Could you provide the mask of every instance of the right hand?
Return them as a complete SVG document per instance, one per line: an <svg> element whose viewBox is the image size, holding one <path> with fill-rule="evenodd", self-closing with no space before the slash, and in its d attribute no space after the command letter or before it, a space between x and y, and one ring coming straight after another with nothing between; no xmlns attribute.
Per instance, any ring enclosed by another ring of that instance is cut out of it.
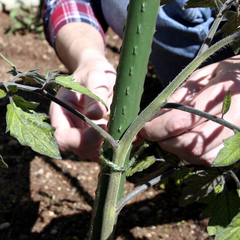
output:
<svg viewBox="0 0 240 240"><path fill-rule="evenodd" d="M88 159L99 162L100 150L103 140L101 136L93 129L80 119L57 104L53 102L51 104L49 113L52 126L56 128L54 135L61 151L72 151L80 157L84 159ZM116 73L113 67L105 58L100 56L101 57L95 57L86 61L82 62L80 66L75 70L74 75L76 81L81 83L84 87L88 88L91 92L101 98L106 103L109 108L112 101L113 89L116 78ZM57 94L57 98L58 98L83 114L92 120L104 129L107 130L108 113L104 105L97 101L85 95L76 93L63 88L61 88Z"/></svg>

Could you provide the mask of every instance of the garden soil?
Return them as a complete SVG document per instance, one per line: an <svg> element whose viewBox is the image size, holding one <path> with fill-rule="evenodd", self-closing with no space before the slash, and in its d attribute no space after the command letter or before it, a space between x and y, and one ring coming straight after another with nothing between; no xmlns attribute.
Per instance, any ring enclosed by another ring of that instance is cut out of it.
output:
<svg viewBox="0 0 240 240"><path fill-rule="evenodd" d="M90 221L99 171L99 164L83 160L71 153L62 153L63 160L50 159L34 152L28 147L21 145L5 131L6 126L5 119L7 100L1 98L0 105L1 130L0 135L0 153L8 165L8 169L0 168L0 240L86 240ZM161 239L176 240L204 240L213 238L208 236L206 229L208 219L201 219L201 213L205 206L197 203L181 208L178 204L181 191L171 183L152 187L132 200L120 213L116 233L116 240L138 240L142 239L151 240ZM45 40L41 40L39 36L31 33L9 35L5 34L6 30L10 25L8 14L0 13L0 52L17 66L17 69L26 72L32 69L40 69L41 74L58 69L63 73L69 73L58 59L54 51ZM106 38L107 43L106 56L116 69L118 63L121 41L114 32L108 30ZM161 88L153 68L149 64L142 106L154 98ZM37 107L38 112L48 112L49 101L33 94L23 93L22 95L25 99L42 103ZM0 81L8 81L12 78L5 73L10 70L10 66L1 59L0 64ZM128 179L124 187L124 194L130 192L138 181L137 177Z"/></svg>

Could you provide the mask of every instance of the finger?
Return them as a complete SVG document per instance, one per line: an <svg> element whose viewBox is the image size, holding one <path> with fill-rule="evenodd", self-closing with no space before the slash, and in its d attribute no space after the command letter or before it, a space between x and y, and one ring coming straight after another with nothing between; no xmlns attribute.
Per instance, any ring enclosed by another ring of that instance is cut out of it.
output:
<svg viewBox="0 0 240 240"><path fill-rule="evenodd" d="M145 138L152 141L162 140L168 138L181 134L191 129L205 121L205 119L193 114L176 110L171 110L160 116L153 119L145 125L139 134L141 138ZM231 91L232 99L236 98L237 99L240 92L240 87L238 81L234 81L237 77L236 75L227 77L223 74L218 74L215 78L210 81L201 91L191 98L181 103L185 105L191 106L195 108L209 113L215 115L221 113L222 105L225 96L229 90Z"/></svg>
<svg viewBox="0 0 240 240"><path fill-rule="evenodd" d="M93 161L97 161L99 158L101 144L102 144L103 140L99 133L97 133L94 129L90 128L84 129L85 130L75 128L65 129L58 128L55 132L54 135L57 141L60 150L63 151L72 151L80 157L84 159L89 159Z"/></svg>
<svg viewBox="0 0 240 240"><path fill-rule="evenodd" d="M109 107L112 99L113 92L113 88L115 81L116 77L115 73L111 72L105 73L107 72L99 71L94 71L89 74L88 89L102 100L103 100L108 107ZM105 106L101 103L87 96L85 96L85 107L84 114L91 119L98 119L102 118L107 115L107 110Z"/></svg>
<svg viewBox="0 0 240 240"><path fill-rule="evenodd" d="M193 130L187 133L182 134L178 136L167 139L162 141L158 141L159 145L164 149L177 155L182 159L187 161L193 163L197 164L201 159L201 165L205 162L209 164L212 159L218 155L213 155L214 151L213 150L222 144L222 139L228 138L235 133L231 130L216 123L209 121L207 121L193 129ZM206 154L211 151L211 156Z"/></svg>
<svg viewBox="0 0 240 240"><path fill-rule="evenodd" d="M210 151L206 153L199 158L199 161L201 165L211 166L214 161L216 158L219 152L224 146L223 142L222 144L221 144ZM192 162L192 163L196 164L196 162Z"/></svg>
<svg viewBox="0 0 240 240"><path fill-rule="evenodd" d="M197 93L204 87L208 84L211 79L215 77L216 73L215 71L217 66L217 63L205 67L195 71L195 72L191 74L187 81L183 83L181 87L177 89L174 93L168 100L168 102L171 102L180 103L193 96Z"/></svg>
<svg viewBox="0 0 240 240"><path fill-rule="evenodd" d="M68 129L69 128L86 128L87 126L87 124L83 121L67 110L63 108L59 105L55 103L52 102L50 106L49 113L50 118L51 122L51 125L56 128L60 128L59 127Z"/></svg>

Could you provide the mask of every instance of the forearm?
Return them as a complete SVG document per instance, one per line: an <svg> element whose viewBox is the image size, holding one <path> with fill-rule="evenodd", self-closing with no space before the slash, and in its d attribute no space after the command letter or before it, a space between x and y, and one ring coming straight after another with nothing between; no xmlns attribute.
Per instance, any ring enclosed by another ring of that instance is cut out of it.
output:
<svg viewBox="0 0 240 240"><path fill-rule="evenodd" d="M69 70L71 73L75 71L81 63L90 59L91 58L104 58L104 41L102 36L98 30L94 27L86 23L80 22L74 22L65 25L59 30L56 37L55 48L58 55L61 60Z"/></svg>

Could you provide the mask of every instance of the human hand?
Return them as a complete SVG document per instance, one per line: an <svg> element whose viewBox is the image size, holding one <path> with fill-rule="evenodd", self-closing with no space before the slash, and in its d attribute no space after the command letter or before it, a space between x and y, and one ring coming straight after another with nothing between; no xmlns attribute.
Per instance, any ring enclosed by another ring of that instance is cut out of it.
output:
<svg viewBox="0 0 240 240"><path fill-rule="evenodd" d="M54 134L60 150L65 151L72 151L82 158L89 159L93 161L99 161L100 148L102 143L102 138L95 130L91 128L84 122L54 102L51 104L49 113L52 126L56 128ZM75 79L104 101L107 105L109 107L112 101L113 87L115 83L116 74L114 69L110 63L103 57L97 57L82 62L82 64L78 67L74 73ZM106 130L107 118L107 112L105 106L93 99L85 95L76 93L63 88L61 88L57 94L57 97L92 120Z"/></svg>
<svg viewBox="0 0 240 240"><path fill-rule="evenodd" d="M233 131L214 122L205 119L196 115L173 109L171 110L162 110L157 114L142 128L137 137L137 142L147 139L151 141L157 141L161 148L175 154L180 158L194 164L207 165L211 165L218 153L224 146L222 140L228 138L234 134ZM239 109L240 95L240 56L236 56L223 61L208 66L194 72L184 84L169 98L168 102L180 103L209 113L216 116L221 117L222 104L229 89L231 91L232 101L230 109L224 116L224 119L240 127L240 113Z"/></svg>

